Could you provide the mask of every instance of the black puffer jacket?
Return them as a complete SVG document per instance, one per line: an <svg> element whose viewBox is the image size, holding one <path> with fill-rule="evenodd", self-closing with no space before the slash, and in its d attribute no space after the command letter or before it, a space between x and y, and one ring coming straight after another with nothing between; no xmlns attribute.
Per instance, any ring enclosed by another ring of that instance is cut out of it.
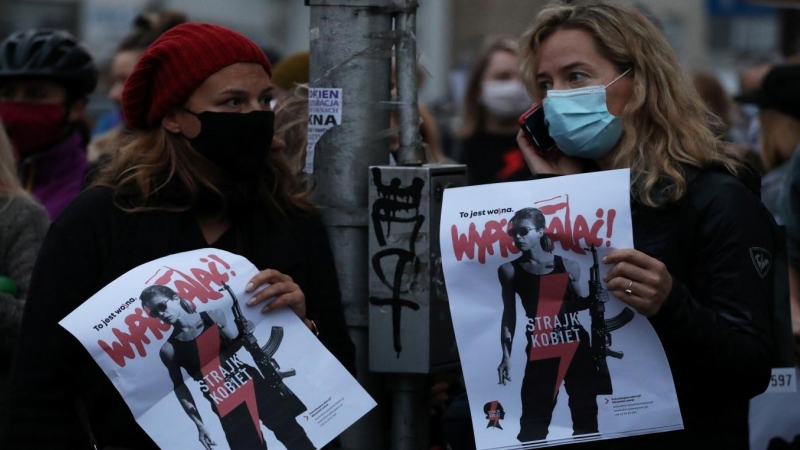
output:
<svg viewBox="0 0 800 450"><path fill-rule="evenodd" d="M681 431L655 434L588 444L585 448L622 449L645 449L705 448L748 449L748 400L766 390L775 356L772 325L774 279L773 256L783 247L775 222L760 200L758 192L722 169L711 168L692 175L687 193L680 201L661 208L649 208L637 203L632 206L635 248L665 263L673 278L673 288L661 309L650 321L661 340L672 371L685 428Z"/></svg>

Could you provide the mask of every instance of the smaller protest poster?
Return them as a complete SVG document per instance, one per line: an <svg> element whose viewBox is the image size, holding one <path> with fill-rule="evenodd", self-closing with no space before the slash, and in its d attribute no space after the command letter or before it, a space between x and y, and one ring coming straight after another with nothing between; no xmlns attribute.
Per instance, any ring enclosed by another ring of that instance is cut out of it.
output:
<svg viewBox="0 0 800 450"><path fill-rule="evenodd" d="M684 428L670 368L658 337L648 320L608 292L602 277L612 268L601 261L613 249L633 248L629 169L445 190L440 232L442 260L451 312L469 400L476 445L479 450L532 448L674 430Z"/></svg>
<svg viewBox="0 0 800 450"><path fill-rule="evenodd" d="M314 170L314 161L316 145L326 131L342 122L342 94L343 90L340 88L310 88L308 95L309 102L308 115L308 125L307 129L308 137L307 142L306 159L303 172L311 174Z"/></svg>
<svg viewBox="0 0 800 450"><path fill-rule="evenodd" d="M162 449L277 449L300 450L321 448L375 406L375 402L341 364L334 358L291 310L284 308L265 314L260 312L263 305L250 307L245 304L255 293L245 293L246 284L259 272L246 258L216 249L202 249L161 258L133 269L108 285L62 320L60 324L81 342L121 394L139 425Z"/></svg>

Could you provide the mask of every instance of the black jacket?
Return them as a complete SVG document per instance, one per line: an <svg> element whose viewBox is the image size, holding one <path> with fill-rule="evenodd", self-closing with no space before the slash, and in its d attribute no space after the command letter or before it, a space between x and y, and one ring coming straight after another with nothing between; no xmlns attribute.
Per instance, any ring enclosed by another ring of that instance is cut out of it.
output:
<svg viewBox="0 0 800 450"><path fill-rule="evenodd" d="M748 400L767 389L775 354L772 338L772 314L774 269L771 258L782 246L775 221L761 202L758 194L724 170L712 168L693 175L686 194L680 201L660 208L651 208L635 203L632 207L635 248L665 263L673 279L673 289L659 311L650 321L661 340L672 371L685 429L681 431L653 434L587 444L585 448L628 449L718 448L727 450L748 448Z"/></svg>
<svg viewBox="0 0 800 450"><path fill-rule="evenodd" d="M58 325L59 321L103 287L134 267L170 254L208 247L196 220L191 213L149 212L128 214L114 206L110 189L95 188L82 193L53 224L42 247L34 272L23 320L20 343L10 386L10 419L4 428L3 449L70 449L87 448L89 437L76 412L75 396L79 394L85 405L92 430L101 448L112 446L136 449L157 448L137 424L122 398L102 371L76 339ZM308 317L314 319L320 331L320 340L351 372L355 371L354 347L347 333L337 278L327 237L318 217L310 215L306 217L292 216L288 223L275 223L269 230L268 251L249 259L259 269L271 268L290 275L306 295Z"/></svg>

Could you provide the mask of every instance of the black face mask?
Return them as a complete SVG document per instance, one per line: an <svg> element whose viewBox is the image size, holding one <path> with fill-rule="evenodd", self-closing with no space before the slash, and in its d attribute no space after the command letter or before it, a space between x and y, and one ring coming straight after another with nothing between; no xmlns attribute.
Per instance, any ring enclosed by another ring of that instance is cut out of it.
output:
<svg viewBox="0 0 800 450"><path fill-rule="evenodd" d="M250 178L262 171L272 143L274 131L274 111L255 111L248 113L237 113L205 111L201 113L196 113L186 110L198 118L201 125L201 132L194 138L188 139L194 149L215 164L224 169L231 175L235 177Z"/></svg>

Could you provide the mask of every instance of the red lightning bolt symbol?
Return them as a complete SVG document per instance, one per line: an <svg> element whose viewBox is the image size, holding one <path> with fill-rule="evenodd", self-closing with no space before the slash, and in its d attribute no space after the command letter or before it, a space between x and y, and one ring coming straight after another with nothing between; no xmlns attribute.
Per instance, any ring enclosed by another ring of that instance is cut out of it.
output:
<svg viewBox="0 0 800 450"><path fill-rule="evenodd" d="M220 418L224 417L242 403L246 403L255 427L257 429L262 442L263 442L263 437L259 423L259 419L254 387L254 383L252 379L248 380L231 393L223 383L213 391L222 388L229 394L227 397L220 395L223 399L216 405ZM197 338L197 345L201 366L201 371L204 377L215 371L221 366L219 357L220 347L219 332L219 325L215 324Z"/></svg>
<svg viewBox="0 0 800 450"><path fill-rule="evenodd" d="M552 319L560 313L570 274L564 273L540 276L539 302L537 310L537 317L548 317ZM576 351L578 346L578 341L553 344L552 342L547 346L532 346L529 358L530 361L541 360L553 358L560 358L556 381L553 394L554 399L558 391ZM533 333L532 341L542 343L541 336L550 334L553 328L544 330L538 329Z"/></svg>

